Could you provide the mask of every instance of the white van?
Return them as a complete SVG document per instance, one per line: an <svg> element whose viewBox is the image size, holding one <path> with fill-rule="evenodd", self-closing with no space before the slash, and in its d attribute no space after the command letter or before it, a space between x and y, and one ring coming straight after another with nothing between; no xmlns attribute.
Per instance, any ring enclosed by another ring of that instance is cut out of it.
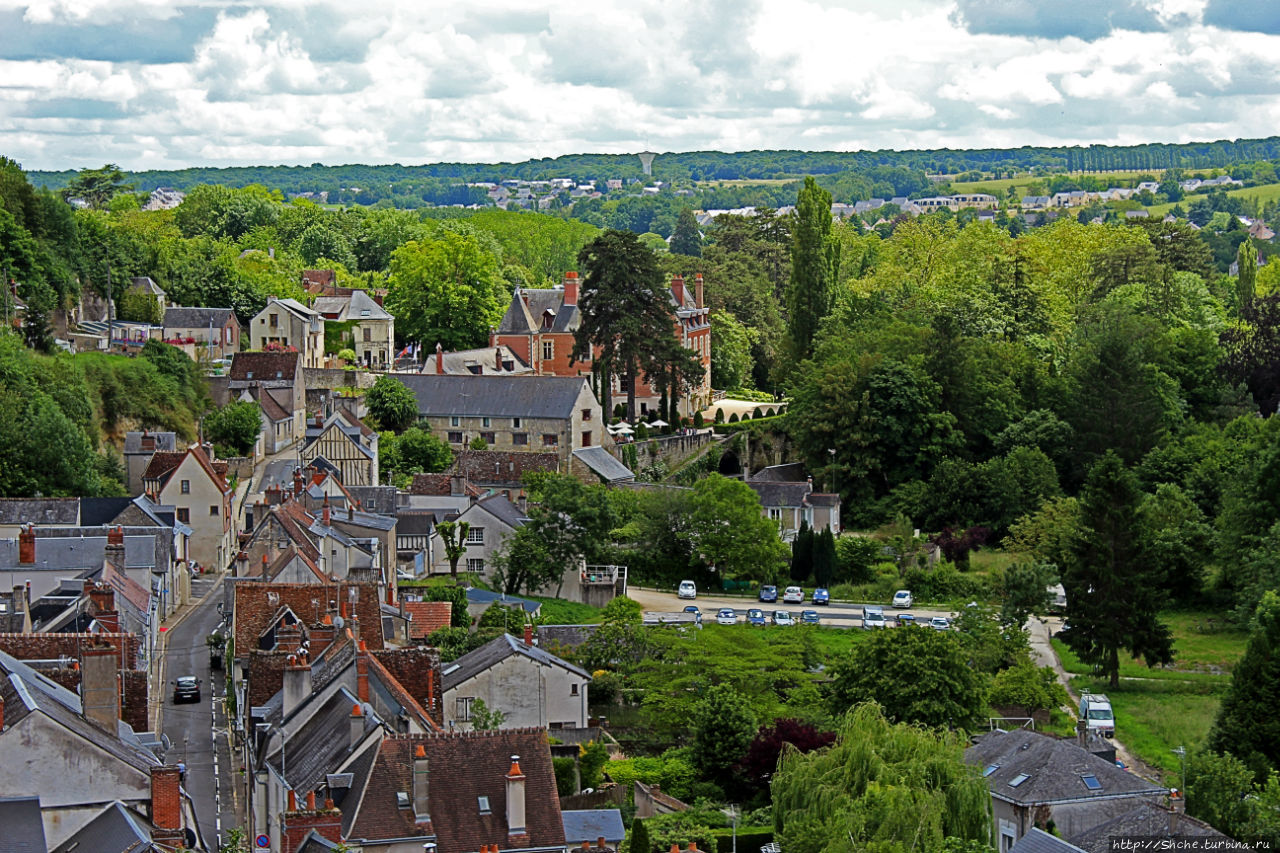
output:
<svg viewBox="0 0 1280 853"><path fill-rule="evenodd" d="M1115 725L1113 710L1108 698L1102 694L1093 694L1085 693L1081 695L1079 710L1079 719L1086 721L1088 730L1109 737L1114 737Z"/></svg>
<svg viewBox="0 0 1280 853"><path fill-rule="evenodd" d="M877 607L868 606L864 607L862 627L865 629L886 628L886 622L882 608Z"/></svg>
<svg viewBox="0 0 1280 853"><path fill-rule="evenodd" d="M678 599L696 599L697 590L696 585L692 580L685 580L680 582L678 589Z"/></svg>

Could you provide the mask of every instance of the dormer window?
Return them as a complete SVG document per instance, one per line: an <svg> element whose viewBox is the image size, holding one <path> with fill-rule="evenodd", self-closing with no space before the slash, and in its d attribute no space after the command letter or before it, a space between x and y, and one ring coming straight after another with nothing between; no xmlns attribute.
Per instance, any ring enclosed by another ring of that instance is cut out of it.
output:
<svg viewBox="0 0 1280 853"><path fill-rule="evenodd" d="M547 331L553 327L555 318L555 313L549 309L544 311L542 319L542 328Z"/></svg>
<svg viewBox="0 0 1280 853"><path fill-rule="evenodd" d="M487 796L477 796L479 814L484 815L491 814L490 798Z"/></svg>

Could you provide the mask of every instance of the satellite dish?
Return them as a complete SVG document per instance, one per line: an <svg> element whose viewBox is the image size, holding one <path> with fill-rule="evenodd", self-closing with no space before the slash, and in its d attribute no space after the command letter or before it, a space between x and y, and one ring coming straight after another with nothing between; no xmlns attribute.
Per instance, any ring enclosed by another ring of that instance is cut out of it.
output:
<svg viewBox="0 0 1280 853"><path fill-rule="evenodd" d="M333 619L333 625L336 630L341 630L345 624L345 620L340 616L335 616Z"/></svg>

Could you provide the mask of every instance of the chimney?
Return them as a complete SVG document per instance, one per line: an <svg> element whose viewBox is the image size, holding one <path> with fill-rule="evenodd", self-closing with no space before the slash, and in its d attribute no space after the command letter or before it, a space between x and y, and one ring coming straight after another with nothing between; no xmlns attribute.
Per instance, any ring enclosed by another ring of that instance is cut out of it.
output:
<svg viewBox="0 0 1280 853"><path fill-rule="evenodd" d="M350 739L352 748L354 748L364 736L365 726L364 716L361 704L353 704L350 719Z"/></svg>
<svg viewBox="0 0 1280 853"><path fill-rule="evenodd" d="M35 542L34 525L29 523L19 532L19 564L24 565L29 565L34 564L36 560L35 553Z"/></svg>
<svg viewBox="0 0 1280 853"><path fill-rule="evenodd" d="M185 843L185 834L182 827L183 817L180 787L181 782L179 766L173 765L160 765L151 767L150 776L151 800L151 821L155 828L152 834L152 841L169 846L178 847Z"/></svg>
<svg viewBox="0 0 1280 853"><path fill-rule="evenodd" d="M502 356L501 349L495 346L494 349L495 363L494 367L496 372L502 372Z"/></svg>
<svg viewBox="0 0 1280 853"><path fill-rule="evenodd" d="M304 486L304 479L300 468L295 468L293 476L294 491L295 495L299 495L302 493Z"/></svg>
<svg viewBox="0 0 1280 853"><path fill-rule="evenodd" d="M508 835L523 835L527 833L525 810L525 782L526 778L520 768L518 755L511 755L511 767L506 775L506 792Z"/></svg>
<svg viewBox="0 0 1280 853"><path fill-rule="evenodd" d="M579 293L579 284L578 273L575 271L567 271L564 276L563 291L563 306L577 306Z"/></svg>
<svg viewBox="0 0 1280 853"><path fill-rule="evenodd" d="M119 569L124 570L126 566L126 557L123 530L121 526L108 529L107 544L104 550L104 560Z"/></svg>
<svg viewBox="0 0 1280 853"><path fill-rule="evenodd" d="M83 717L112 735L117 732L117 723L120 718L120 690L118 678L119 652L107 643L83 649L81 657L81 693Z"/></svg>
<svg viewBox="0 0 1280 853"><path fill-rule="evenodd" d="M533 626L530 624L524 624L524 643L529 646L533 646Z"/></svg>
<svg viewBox="0 0 1280 853"><path fill-rule="evenodd" d="M283 673L283 693L282 714L285 718L295 709L309 698L312 692L312 669L306 657L290 655Z"/></svg>
<svg viewBox="0 0 1280 853"><path fill-rule="evenodd" d="M704 282L702 273L698 273L695 277L695 303L697 308L704 308Z"/></svg>
<svg viewBox="0 0 1280 853"><path fill-rule="evenodd" d="M348 521L354 521L354 501L347 501L347 511Z"/></svg>
<svg viewBox="0 0 1280 853"><path fill-rule="evenodd" d="M330 798L324 799L323 805L318 807L315 791L308 792L303 809L298 809L296 800L290 790L291 797L287 811L281 816L282 850L297 850L312 831L326 840L336 845L341 843L341 829L342 815Z"/></svg>
<svg viewBox="0 0 1280 853"><path fill-rule="evenodd" d="M268 572L269 561L268 554L264 553L262 557L262 572L261 574L264 581L267 580Z"/></svg>
<svg viewBox="0 0 1280 853"><path fill-rule="evenodd" d="M436 375L443 375L443 350L441 342L437 342L435 355L436 369Z"/></svg>
<svg viewBox="0 0 1280 853"><path fill-rule="evenodd" d="M673 292L676 302L678 308L683 308L686 295L684 281L681 275L677 274L672 277L671 284L671 291Z"/></svg>
<svg viewBox="0 0 1280 853"><path fill-rule="evenodd" d="M415 820L419 822L430 822L428 761L423 744L419 743L415 747L412 770L412 797Z"/></svg>
<svg viewBox="0 0 1280 853"><path fill-rule="evenodd" d="M356 662L357 676L357 696L362 703L369 702L368 663L368 654L366 644L362 641L358 641Z"/></svg>
<svg viewBox="0 0 1280 853"><path fill-rule="evenodd" d="M519 294L526 310L528 310L529 306L529 298L528 293L526 289L520 289Z"/></svg>
<svg viewBox="0 0 1280 853"><path fill-rule="evenodd" d="M497 339L496 328L491 326L489 332L489 346L493 347L497 345Z"/></svg>
<svg viewBox="0 0 1280 853"><path fill-rule="evenodd" d="M606 847L606 839L602 836L597 836L597 848L600 850L604 850Z"/></svg>
<svg viewBox="0 0 1280 853"><path fill-rule="evenodd" d="M326 493L323 498L322 507L322 524L326 527L331 526L331 511L328 494Z"/></svg>
<svg viewBox="0 0 1280 853"><path fill-rule="evenodd" d="M1079 719L1076 724L1077 741L1080 746L1087 749L1088 745L1088 728L1087 730L1088 722L1084 719Z"/></svg>

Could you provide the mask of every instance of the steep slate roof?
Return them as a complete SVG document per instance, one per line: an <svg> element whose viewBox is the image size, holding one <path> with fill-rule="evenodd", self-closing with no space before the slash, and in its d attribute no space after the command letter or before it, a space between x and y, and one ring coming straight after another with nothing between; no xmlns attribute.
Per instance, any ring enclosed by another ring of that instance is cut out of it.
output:
<svg viewBox="0 0 1280 853"><path fill-rule="evenodd" d="M22 662L0 651L0 697L4 700L6 729L18 723L31 713L43 713L51 720L85 741L98 747L123 763L148 776L152 767L160 763L156 756L143 746L129 725L118 720L116 737L105 736L103 731L83 717L80 697Z"/></svg>
<svg viewBox="0 0 1280 853"><path fill-rule="evenodd" d="M448 602L424 601L420 602L404 602L404 610L411 618L409 633L412 640L423 639L440 628L450 626L452 605Z"/></svg>
<svg viewBox="0 0 1280 853"><path fill-rule="evenodd" d="M803 463L786 463L764 467L757 471L747 479L751 482L765 481L770 482L786 482L790 483L806 481L805 467Z"/></svg>
<svg viewBox="0 0 1280 853"><path fill-rule="evenodd" d="M434 528L438 516L443 510L409 510L400 512L396 517L397 521L397 536L429 535Z"/></svg>
<svg viewBox="0 0 1280 853"><path fill-rule="evenodd" d="M148 452L143 450L142 441L144 435L154 440L154 451L176 451L176 433L172 432L140 431L130 431L125 434L124 454Z"/></svg>
<svg viewBox="0 0 1280 853"><path fill-rule="evenodd" d="M233 356L230 374L231 381L249 381L294 380L300 362L301 354L296 352L237 352Z"/></svg>
<svg viewBox="0 0 1280 853"><path fill-rule="evenodd" d="M1089 853L1110 853L1112 838L1123 836L1139 836L1164 838L1174 836L1188 836L1223 839L1228 837L1202 821L1182 813L1177 813L1148 800L1134 800L1131 808L1122 814L1072 837L1069 843Z"/></svg>
<svg viewBox="0 0 1280 853"><path fill-rule="evenodd" d="M490 642L458 658L443 668L442 675L442 689L448 691L513 655L522 655L540 665L557 666L589 680L591 676L585 671L535 646L528 645L509 634L504 633Z"/></svg>
<svg viewBox="0 0 1280 853"><path fill-rule="evenodd" d="M164 313L163 324L165 328L207 328L211 323L214 329L219 329L225 325L234 314L233 310L229 308L189 307L174 306L166 308Z"/></svg>
<svg viewBox="0 0 1280 853"><path fill-rule="evenodd" d="M565 333L573 333L580 326L580 314L577 305L564 306L564 291L560 289L541 289L521 288L516 291L497 329L498 334L526 334L543 330L542 316L549 310L554 316L551 331Z"/></svg>
<svg viewBox="0 0 1280 853"><path fill-rule="evenodd" d="M271 389L259 387L254 395L264 415L273 423L289 420L294 415L274 395Z"/></svg>
<svg viewBox="0 0 1280 853"><path fill-rule="evenodd" d="M517 486L521 484L525 474L535 472L548 472L555 473L559 471L559 457L556 453L533 452L518 452L461 450L455 453L454 463L446 473L453 475L460 475L475 483L507 483Z"/></svg>
<svg viewBox="0 0 1280 853"><path fill-rule="evenodd" d="M1086 853L1078 847L1035 827L1033 827L1014 844L1008 853Z"/></svg>
<svg viewBox="0 0 1280 853"><path fill-rule="evenodd" d="M0 498L0 524L16 524L33 523L37 525L76 525L79 519L80 499L75 497L68 498Z"/></svg>
<svg viewBox="0 0 1280 853"><path fill-rule="evenodd" d="M81 508L81 519L80 523L86 526L97 526L109 524L122 512L134 503L135 499L126 497L85 497L79 499Z"/></svg>
<svg viewBox="0 0 1280 853"><path fill-rule="evenodd" d="M367 320L371 319L382 320L392 319L392 315L374 300L363 290L355 289L351 294L345 320Z"/></svg>
<svg viewBox="0 0 1280 853"><path fill-rule="evenodd" d="M419 413L428 416L476 416L566 419L572 417L587 380L580 377L531 376L460 376L421 374L393 374L393 378L405 385L415 396Z"/></svg>
<svg viewBox="0 0 1280 853"><path fill-rule="evenodd" d="M43 826L39 797L17 797L15 798L0 798L0 827L3 827L3 839L0 839L0 850L21 853L25 851L44 853L48 848Z"/></svg>
<svg viewBox="0 0 1280 853"><path fill-rule="evenodd" d="M338 845L331 842L326 839L313 829L304 838L301 844L296 851L291 851L291 853L325 853L339 849Z"/></svg>
<svg viewBox="0 0 1280 853"><path fill-rule="evenodd" d="M634 479L634 473L601 446L592 446L573 450L573 456L581 461L606 482L610 483Z"/></svg>
<svg viewBox="0 0 1280 853"><path fill-rule="evenodd" d="M475 502L474 506L482 508L496 518L512 528L523 526L528 520L527 515L519 510L511 501L501 494L495 494Z"/></svg>
<svg viewBox="0 0 1280 853"><path fill-rule="evenodd" d="M532 368L509 347L504 345L467 350L426 354L421 373L434 374L438 372L449 375L515 375L532 373Z"/></svg>
<svg viewBox="0 0 1280 853"><path fill-rule="evenodd" d="M424 747L430 773L428 787L429 807L438 853L464 853L475 850L478 843L500 843L504 850L520 847L539 848L563 846L565 838L545 730L531 728L421 736L402 736L383 739L358 804L358 813L347 836L352 844L371 843L379 839L427 837L425 829L416 823L413 810L397 807L397 792L412 792L413 755L419 743ZM525 778L526 828L527 840L515 845L509 837L506 819L506 778L516 754ZM478 797L489 797L490 813L480 814Z"/></svg>
<svg viewBox="0 0 1280 853"><path fill-rule="evenodd" d="M299 729L289 736L283 757L278 746L267 758L267 763L280 772L283 764L284 775L290 787L297 791L314 791L326 781L326 776L336 770L357 744L352 742L351 717L353 706L361 704L358 698L344 688L337 688ZM363 707L364 734L382 722L372 706L366 703Z"/></svg>
<svg viewBox="0 0 1280 853"><path fill-rule="evenodd" d="M1167 790L1119 768L1113 763L1086 751L1073 740L1061 740L1023 730L990 732L965 751L966 762L984 769L994 765L995 769L984 778L994 797L1019 805L1026 806L1068 801L1101 800L1130 797L1163 795ZM1102 787L1098 790L1090 790L1081 778L1087 774L1094 775ZM1016 786L1008 784L1024 773L1029 777Z"/></svg>
<svg viewBox="0 0 1280 853"><path fill-rule="evenodd" d="M763 507L800 507L806 504L807 498L812 491L812 486L809 482L789 483L750 480L746 483L755 491Z"/></svg>
<svg viewBox="0 0 1280 853"><path fill-rule="evenodd" d="M616 844L625 838L625 830L620 809L562 810L562 823L564 830L566 843L571 847L581 842L590 842L593 848L597 839L602 837L608 842ZM1033 851L1033 853L1055 853L1052 851Z"/></svg>
<svg viewBox="0 0 1280 853"><path fill-rule="evenodd" d="M115 853L142 853L156 849L151 842L150 823L118 802L112 802L76 833L56 848L52 853L79 853L94 850Z"/></svg>
<svg viewBox="0 0 1280 853"><path fill-rule="evenodd" d="M36 536L36 562L24 567L23 571L59 570L96 571L101 568L108 537L100 528L92 528L90 535L68 536ZM157 566L156 537L125 534L124 539L126 568L153 568ZM0 539L0 568L15 568L20 565L17 539Z"/></svg>

